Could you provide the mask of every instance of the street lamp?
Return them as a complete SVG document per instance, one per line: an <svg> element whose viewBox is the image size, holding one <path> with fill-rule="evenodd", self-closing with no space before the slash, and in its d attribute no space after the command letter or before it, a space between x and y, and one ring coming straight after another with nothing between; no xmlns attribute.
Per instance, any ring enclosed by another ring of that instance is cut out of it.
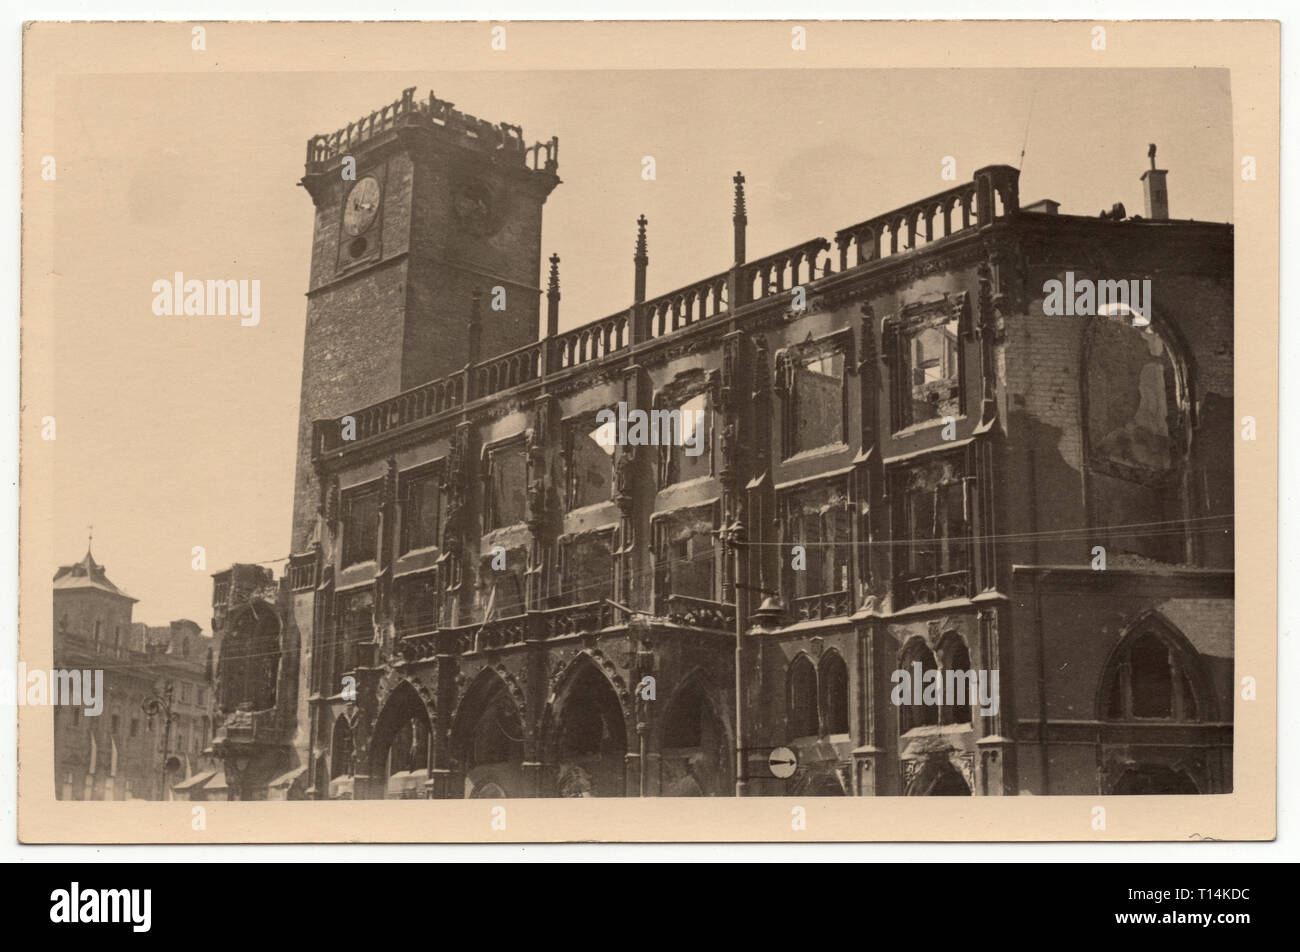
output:
<svg viewBox="0 0 1300 952"><path fill-rule="evenodd" d="M167 681L161 694L152 694L141 703L142 711L151 719L159 715L163 716L164 722L162 761L160 780L160 800L166 800L167 774L170 766L169 753L171 724L173 720L172 705L174 697L174 685Z"/></svg>

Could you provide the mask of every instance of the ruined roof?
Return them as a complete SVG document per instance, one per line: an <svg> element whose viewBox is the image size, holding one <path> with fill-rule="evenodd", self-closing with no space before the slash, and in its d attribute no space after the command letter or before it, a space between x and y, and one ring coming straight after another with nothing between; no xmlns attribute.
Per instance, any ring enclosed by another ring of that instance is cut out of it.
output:
<svg viewBox="0 0 1300 952"><path fill-rule="evenodd" d="M55 574L53 588L57 591L66 590L96 589L134 602L138 601L120 589L107 578L105 566L96 563L89 549L83 559L76 563L59 567Z"/></svg>

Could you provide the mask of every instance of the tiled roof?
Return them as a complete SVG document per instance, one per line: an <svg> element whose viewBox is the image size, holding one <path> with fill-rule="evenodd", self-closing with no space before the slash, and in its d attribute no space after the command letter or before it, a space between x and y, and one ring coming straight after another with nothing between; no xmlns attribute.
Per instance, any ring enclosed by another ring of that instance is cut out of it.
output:
<svg viewBox="0 0 1300 952"><path fill-rule="evenodd" d="M129 600L133 602L138 601L121 590L107 578L105 567L96 563L89 550L80 562L61 567L55 572L53 588L59 590L97 589Z"/></svg>

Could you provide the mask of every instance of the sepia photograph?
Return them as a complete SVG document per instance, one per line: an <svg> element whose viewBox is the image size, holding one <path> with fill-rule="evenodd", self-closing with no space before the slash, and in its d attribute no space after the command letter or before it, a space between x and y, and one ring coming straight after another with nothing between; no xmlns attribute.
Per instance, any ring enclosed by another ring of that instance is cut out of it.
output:
<svg viewBox="0 0 1300 952"><path fill-rule="evenodd" d="M482 47L473 67L289 63L319 24L30 24L25 70L40 73L40 135L25 135L24 187L48 205L24 218L20 713L22 821L84 801L121 811L125 829L167 809L186 823L231 802L277 801L252 840L311 839L299 816L359 839L390 805L336 801L488 801L468 839L487 838L522 801L718 799L788 802L753 838L794 834L825 798L847 798L871 825L820 832L829 838L888 838L881 801L960 796L988 803L988 832L960 829L950 804L897 808L947 840L1004 834L1033 799L1065 798L1074 826L1026 828L1014 838L1107 837L1106 813L1151 796L1150 817L1198 800L1216 817L1249 794L1236 837L1272 836L1274 727L1242 733L1273 681L1275 568L1253 572L1259 625L1242 627L1237 559L1273 559L1276 450L1249 451L1276 422L1276 327L1276 233L1242 228L1241 190L1277 163L1266 142L1243 146L1241 114L1261 79L1197 56L1100 60L1135 25L1037 24L1094 64L1015 55L981 65L831 61L800 69L842 24L763 23L773 65L634 56L621 66L575 64L516 24L454 24ZM223 56L244 29L274 67L195 68ZM114 38L130 67L50 56ZM1269 48L1276 94L1276 28L1230 33L1246 52ZM1209 825L1170 833L1134 818L1119 838L1209 837ZM336 24L343 48L402 25ZM1249 345L1273 364L1238 381L1238 360Z"/></svg>

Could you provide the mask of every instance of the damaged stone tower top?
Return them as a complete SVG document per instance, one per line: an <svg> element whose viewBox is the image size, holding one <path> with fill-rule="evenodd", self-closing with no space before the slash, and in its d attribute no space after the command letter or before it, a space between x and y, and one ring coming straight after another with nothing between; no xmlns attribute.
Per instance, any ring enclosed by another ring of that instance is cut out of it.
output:
<svg viewBox="0 0 1300 952"><path fill-rule="evenodd" d="M381 400L462 369L469 359L466 328L473 296L505 304L486 325L478 342L482 359L528 345L538 338L543 203L558 183L558 138L527 146L519 126L480 120L433 96L417 100L411 87L396 101L336 131L308 139L303 184L316 208L303 366L292 552L310 545L320 500L310 464L312 422Z"/></svg>

